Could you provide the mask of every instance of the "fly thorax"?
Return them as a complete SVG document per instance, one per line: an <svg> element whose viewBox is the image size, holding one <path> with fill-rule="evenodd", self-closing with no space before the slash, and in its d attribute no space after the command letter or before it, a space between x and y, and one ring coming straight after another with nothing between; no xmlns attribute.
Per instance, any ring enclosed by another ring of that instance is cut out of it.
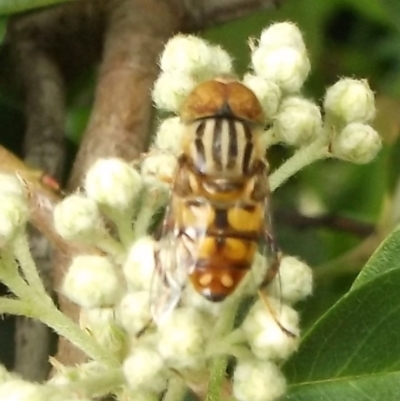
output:
<svg viewBox="0 0 400 401"><path fill-rule="evenodd" d="M191 160L195 169L200 173L207 176L220 177L231 179L242 177L249 174L255 161L259 156L259 152L255 138L255 133L260 128L252 123L232 118L222 117L212 117L196 120L188 124L187 139L185 153Z"/></svg>

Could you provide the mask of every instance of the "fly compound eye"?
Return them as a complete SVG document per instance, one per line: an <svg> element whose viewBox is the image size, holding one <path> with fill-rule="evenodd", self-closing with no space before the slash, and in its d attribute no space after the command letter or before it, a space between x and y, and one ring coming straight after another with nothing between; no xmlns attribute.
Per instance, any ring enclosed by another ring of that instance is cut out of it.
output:
<svg viewBox="0 0 400 401"><path fill-rule="evenodd" d="M226 116L251 122L264 125L264 116L262 106L254 93L241 82L234 80L211 80L200 84L190 93L187 99L184 103L180 114L182 121L188 122L193 120L215 116Z"/></svg>

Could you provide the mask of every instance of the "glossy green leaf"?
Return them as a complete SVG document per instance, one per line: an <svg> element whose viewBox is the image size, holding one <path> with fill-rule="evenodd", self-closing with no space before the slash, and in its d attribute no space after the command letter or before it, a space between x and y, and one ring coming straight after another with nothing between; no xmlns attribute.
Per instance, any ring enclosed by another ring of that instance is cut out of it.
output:
<svg viewBox="0 0 400 401"><path fill-rule="evenodd" d="M352 289L357 288L368 281L373 279L382 274L391 270L400 268L400 226L393 231L377 249L366 264L353 284Z"/></svg>
<svg viewBox="0 0 400 401"><path fill-rule="evenodd" d="M11 14L38 8L49 6L60 3L65 2L71 0L0 0L0 14Z"/></svg>
<svg viewBox="0 0 400 401"><path fill-rule="evenodd" d="M400 278L400 269L394 269L382 274L351 291L345 296L320 319L305 337L299 351L283 368L290 384L287 400L296 401L370 400L398 401L400 392L400 304L399 300Z"/></svg>

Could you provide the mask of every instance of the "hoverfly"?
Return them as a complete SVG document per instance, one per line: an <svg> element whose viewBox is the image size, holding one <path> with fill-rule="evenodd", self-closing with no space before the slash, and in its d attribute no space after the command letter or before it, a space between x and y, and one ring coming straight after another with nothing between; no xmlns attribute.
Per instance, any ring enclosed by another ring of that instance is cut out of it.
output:
<svg viewBox="0 0 400 401"><path fill-rule="evenodd" d="M261 137L265 124L265 118L262 107L254 93L239 81L227 78L219 78L199 84L189 95L181 110L180 116L185 129L181 145L182 151L178 158L178 165L173 181L170 201L163 224L159 241L159 249L156 253L156 272L158 289L152 291L152 313L156 321L167 311L173 308L179 301L183 290L188 280L196 291L208 300L214 302L222 301L234 291L250 269L259 246L268 247L270 254L270 266L263 285L268 284L278 272L279 256L271 234L269 202L268 165L265 160Z"/></svg>

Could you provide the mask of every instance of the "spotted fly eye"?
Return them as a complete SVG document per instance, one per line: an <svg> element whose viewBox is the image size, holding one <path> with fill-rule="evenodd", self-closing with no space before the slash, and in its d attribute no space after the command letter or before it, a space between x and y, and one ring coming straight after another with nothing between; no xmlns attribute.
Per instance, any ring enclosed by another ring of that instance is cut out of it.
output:
<svg viewBox="0 0 400 401"><path fill-rule="evenodd" d="M264 116L261 104L253 92L239 81L224 78L215 80L207 81L197 86L189 95L181 110L180 116L183 121L190 121L202 118L221 116L230 117L234 119L240 119L255 123L264 124Z"/></svg>

